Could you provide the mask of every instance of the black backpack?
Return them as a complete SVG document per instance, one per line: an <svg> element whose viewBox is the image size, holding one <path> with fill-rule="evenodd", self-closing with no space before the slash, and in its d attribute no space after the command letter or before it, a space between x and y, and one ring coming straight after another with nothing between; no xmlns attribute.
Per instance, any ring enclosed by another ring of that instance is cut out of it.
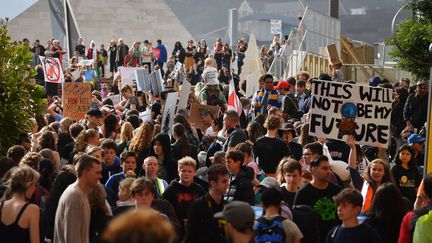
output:
<svg viewBox="0 0 432 243"><path fill-rule="evenodd" d="M254 227L255 239L257 243L284 243L286 238L285 230L283 225L282 223L285 219L285 218L281 216L277 216L271 220L269 220L261 216L258 220L257 218L257 223Z"/></svg>
<svg viewBox="0 0 432 243"><path fill-rule="evenodd" d="M318 224L318 217L313 208L307 205L294 205L292 209L293 221L298 227L301 231L304 237L301 240L302 243L313 243L320 242L320 234Z"/></svg>

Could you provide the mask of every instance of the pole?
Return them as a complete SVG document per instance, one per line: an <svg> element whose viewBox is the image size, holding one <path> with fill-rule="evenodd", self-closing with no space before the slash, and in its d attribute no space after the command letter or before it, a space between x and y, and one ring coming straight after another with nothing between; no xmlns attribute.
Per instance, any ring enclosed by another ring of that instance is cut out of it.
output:
<svg viewBox="0 0 432 243"><path fill-rule="evenodd" d="M425 147L426 149L426 153L425 155L426 159L424 169L424 175L425 177L428 173L432 172L432 116L432 103L431 105L432 99L432 84L431 86L432 78L432 64L430 67L430 76L428 84L429 85L428 102L427 129L426 143ZM429 47L429 52L432 53L432 42Z"/></svg>

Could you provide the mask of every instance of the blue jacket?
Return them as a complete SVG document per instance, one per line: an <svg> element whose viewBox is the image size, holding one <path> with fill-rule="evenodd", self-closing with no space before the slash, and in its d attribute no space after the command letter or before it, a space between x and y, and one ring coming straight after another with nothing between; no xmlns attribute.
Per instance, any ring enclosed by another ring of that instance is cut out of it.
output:
<svg viewBox="0 0 432 243"><path fill-rule="evenodd" d="M162 44L158 45L155 47L160 50L160 56L158 60L158 62L166 62L167 60L167 52L166 47Z"/></svg>

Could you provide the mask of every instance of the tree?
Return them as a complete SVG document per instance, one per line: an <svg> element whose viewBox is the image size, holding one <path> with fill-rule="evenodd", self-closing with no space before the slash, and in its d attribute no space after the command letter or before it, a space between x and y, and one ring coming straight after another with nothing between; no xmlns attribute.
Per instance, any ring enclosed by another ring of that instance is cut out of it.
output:
<svg viewBox="0 0 432 243"><path fill-rule="evenodd" d="M398 25L399 29L396 35L398 42L404 51L404 53L395 46L389 54L397 62L397 66L404 70L411 72L417 80L428 80L430 73L430 65L422 64L412 60L409 56L426 63L432 63L432 53L428 52L429 45L432 43L432 0L420 0L416 2L408 4L407 8L412 10L414 14ZM393 37L388 40L388 44L395 45Z"/></svg>
<svg viewBox="0 0 432 243"><path fill-rule="evenodd" d="M0 155L4 155L9 147L15 144L21 134L29 132L33 122L30 120L43 111L43 107L46 102L44 88L34 83L33 77L35 76L36 70L30 66L32 57L29 47L23 45L13 41L7 34L7 22L0 25Z"/></svg>

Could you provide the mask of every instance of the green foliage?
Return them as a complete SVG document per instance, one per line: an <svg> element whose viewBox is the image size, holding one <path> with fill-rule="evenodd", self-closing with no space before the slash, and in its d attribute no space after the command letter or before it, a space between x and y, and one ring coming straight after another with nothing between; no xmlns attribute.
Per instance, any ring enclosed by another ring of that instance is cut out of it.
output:
<svg viewBox="0 0 432 243"><path fill-rule="evenodd" d="M418 13L410 17L403 22L399 24L399 30L396 35L399 43L403 50L409 55L426 63L432 63L432 53L428 52L429 45L432 43L432 0L421 0L415 3L409 4L408 8ZM409 58L406 54L402 52L395 46L389 54L394 60L398 62L397 66L402 69L410 72L419 80L429 80L430 65L420 64ZM394 46L393 36L386 42Z"/></svg>
<svg viewBox="0 0 432 243"><path fill-rule="evenodd" d="M4 155L7 149L16 143L19 135L30 131L31 122L31 118L34 118L36 114L40 114L43 110L44 104L46 102L44 89L40 86L34 83L33 77L36 75L36 70L30 67L32 56L29 47L20 44L16 42L12 42L10 37L7 34L7 26L3 25L0 29L0 155Z"/></svg>

